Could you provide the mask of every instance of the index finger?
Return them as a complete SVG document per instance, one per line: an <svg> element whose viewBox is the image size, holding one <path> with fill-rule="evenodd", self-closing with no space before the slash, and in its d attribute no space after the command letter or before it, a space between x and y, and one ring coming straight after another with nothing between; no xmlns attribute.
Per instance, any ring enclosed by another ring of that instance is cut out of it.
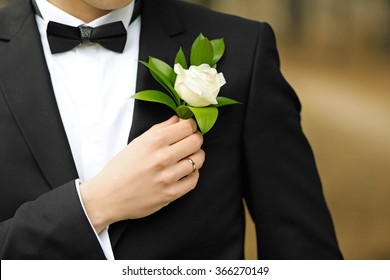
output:
<svg viewBox="0 0 390 280"><path fill-rule="evenodd" d="M178 122L163 128L158 132L160 132L163 139L165 139L166 143L166 144L171 145L191 135L197 131L197 126L196 122L192 119L185 119L187 120L182 120Z"/></svg>

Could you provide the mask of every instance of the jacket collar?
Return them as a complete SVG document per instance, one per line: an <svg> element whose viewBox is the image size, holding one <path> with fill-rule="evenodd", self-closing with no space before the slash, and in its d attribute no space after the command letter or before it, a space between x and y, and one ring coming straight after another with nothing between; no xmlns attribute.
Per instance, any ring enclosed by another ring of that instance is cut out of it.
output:
<svg viewBox="0 0 390 280"><path fill-rule="evenodd" d="M5 43L0 41L1 58L0 69L0 92L2 92L27 144L36 160L50 186L57 187L77 177L75 165L57 107L49 74L46 64L31 2L24 0L14 0L6 8L0 18L0 37Z"/></svg>
<svg viewBox="0 0 390 280"><path fill-rule="evenodd" d="M12 0L0 13L0 27L1 25L0 34L0 40L9 41L21 28L25 22L27 18L33 15L32 12L32 4L30 1L22 0Z"/></svg>
<svg viewBox="0 0 390 280"><path fill-rule="evenodd" d="M177 12L171 4L172 1L166 0L142 0L142 19L139 58L142 61L147 61L149 56L152 56L163 60L170 64L174 62L175 56L180 47L173 38L183 33L185 29ZM132 128L130 133L129 142L154 124L165 120L174 114L170 109L160 105L147 102L142 102L136 101L135 105ZM136 91L160 88L160 85L154 80L146 67L140 64L138 68L137 84Z"/></svg>

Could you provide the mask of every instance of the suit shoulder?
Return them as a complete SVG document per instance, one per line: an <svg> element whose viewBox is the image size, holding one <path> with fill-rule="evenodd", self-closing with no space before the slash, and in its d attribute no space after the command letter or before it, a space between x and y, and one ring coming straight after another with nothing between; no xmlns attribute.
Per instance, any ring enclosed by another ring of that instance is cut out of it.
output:
<svg viewBox="0 0 390 280"><path fill-rule="evenodd" d="M184 24L191 29L196 29L207 34L210 38L222 36L225 37L232 37L238 40L245 40L249 38L255 39L263 28L270 25L263 22L248 19L235 15L228 14L212 10L203 6L184 1L168 0L172 6L176 9L177 13Z"/></svg>
<svg viewBox="0 0 390 280"><path fill-rule="evenodd" d="M259 24L259 22L241 17L239 16L215 11L203 6L185 1L175 0L169 0L170 3L175 6L181 15L188 20L192 20L198 24L203 24L212 25L216 23L224 23L230 25L251 26L255 26Z"/></svg>

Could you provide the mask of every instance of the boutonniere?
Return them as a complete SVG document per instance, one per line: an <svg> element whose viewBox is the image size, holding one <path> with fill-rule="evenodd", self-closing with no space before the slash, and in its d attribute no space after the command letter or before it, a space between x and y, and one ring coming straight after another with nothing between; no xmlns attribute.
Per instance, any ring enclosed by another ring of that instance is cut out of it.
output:
<svg viewBox="0 0 390 280"><path fill-rule="evenodd" d="M207 133L215 124L218 117L218 108L224 106L240 103L229 98L218 96L221 88L226 82L223 73L218 73L217 68L217 63L222 57L225 51L225 44L223 39L218 39L210 40L201 34L195 39L192 45L189 58L190 66L188 67L187 60L181 47L176 56L173 67L161 60L150 56L148 62L141 61L149 70L154 79L163 86L167 93L157 90L146 90L136 93L132 98L145 101L162 103L168 106L182 119L194 118L195 119L202 134Z"/></svg>

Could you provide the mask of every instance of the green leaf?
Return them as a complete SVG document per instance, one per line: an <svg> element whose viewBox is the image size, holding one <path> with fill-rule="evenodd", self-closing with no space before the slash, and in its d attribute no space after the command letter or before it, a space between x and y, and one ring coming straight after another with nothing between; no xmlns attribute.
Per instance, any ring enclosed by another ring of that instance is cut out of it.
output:
<svg viewBox="0 0 390 280"><path fill-rule="evenodd" d="M181 105L176 108L176 112L179 117L179 118L184 119L192 118L194 115L190 109L186 106Z"/></svg>
<svg viewBox="0 0 390 280"><path fill-rule="evenodd" d="M174 64L175 62L175 64L179 63L184 69L188 69L188 67L186 59L183 51L181 47L180 48L176 56Z"/></svg>
<svg viewBox="0 0 390 280"><path fill-rule="evenodd" d="M207 133L214 125L215 124L218 117L218 109L214 107L205 107L199 108L195 107L187 106L192 112L197 122L198 126L200 130L203 135Z"/></svg>
<svg viewBox="0 0 390 280"><path fill-rule="evenodd" d="M201 32L195 40L194 39L193 46L197 44L197 42L198 44L200 40L206 39L206 38Z"/></svg>
<svg viewBox="0 0 390 280"><path fill-rule="evenodd" d="M233 99L232 99L225 97L217 97L217 100L218 104L214 105L212 105L212 107L216 107L216 108L224 106L232 105L237 104L241 104L241 103Z"/></svg>
<svg viewBox="0 0 390 280"><path fill-rule="evenodd" d="M142 64L149 68L151 74L157 82L159 82L169 93L172 97L176 104L177 105L181 104L180 103L180 98L176 91L175 92L174 86L172 82L170 77L164 74L156 65L156 63L149 63L141 61ZM163 64L159 64L160 66Z"/></svg>
<svg viewBox="0 0 390 280"><path fill-rule="evenodd" d="M176 111L177 106L173 99L170 96L163 92L156 90L146 90L137 93L130 97L139 100L153 102L160 103L164 104L168 106L173 110Z"/></svg>
<svg viewBox="0 0 390 280"><path fill-rule="evenodd" d="M217 64L217 63L222 57L225 51L225 46L224 39L222 38L220 39L215 39L210 41L211 44L213 48L213 52L214 56L213 57L212 66Z"/></svg>
<svg viewBox="0 0 390 280"><path fill-rule="evenodd" d="M204 38L199 40L195 40L195 41L192 47L190 55L190 59L191 65L193 65L198 66L202 64L206 64L211 65L213 61L214 54L213 51L213 47L209 40L206 38Z"/></svg>
<svg viewBox="0 0 390 280"><path fill-rule="evenodd" d="M157 69L168 78L172 85L173 85L175 81L175 77L176 77L173 69L170 65L159 59L153 57L149 57L149 65L155 69Z"/></svg>

